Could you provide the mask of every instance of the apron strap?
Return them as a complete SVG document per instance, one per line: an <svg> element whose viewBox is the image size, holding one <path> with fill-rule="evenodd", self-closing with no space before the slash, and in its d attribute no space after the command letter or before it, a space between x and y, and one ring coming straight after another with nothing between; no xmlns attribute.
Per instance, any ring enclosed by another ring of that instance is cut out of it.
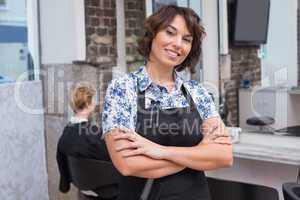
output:
<svg viewBox="0 0 300 200"><path fill-rule="evenodd" d="M138 79L137 81L137 92L136 90L137 96L137 104L138 108L146 109L145 108L145 91L140 91L139 86Z"/></svg>
<svg viewBox="0 0 300 200"><path fill-rule="evenodd" d="M143 190L139 200L147 200L151 190L153 183L154 179L148 179Z"/></svg>
<svg viewBox="0 0 300 200"><path fill-rule="evenodd" d="M181 89L181 90L183 94L187 100L187 101L189 104L189 109L194 108L196 108L196 105L193 99L188 91L184 85L185 84L182 84Z"/></svg>

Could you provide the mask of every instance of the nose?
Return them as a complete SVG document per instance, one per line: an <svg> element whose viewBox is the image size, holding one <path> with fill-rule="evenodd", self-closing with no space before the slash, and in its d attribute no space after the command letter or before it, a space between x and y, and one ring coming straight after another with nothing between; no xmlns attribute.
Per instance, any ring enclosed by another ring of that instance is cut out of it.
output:
<svg viewBox="0 0 300 200"><path fill-rule="evenodd" d="M182 46L182 41L183 43L182 38L183 37L178 36L176 37L174 37L174 39L173 44L176 49L180 49Z"/></svg>

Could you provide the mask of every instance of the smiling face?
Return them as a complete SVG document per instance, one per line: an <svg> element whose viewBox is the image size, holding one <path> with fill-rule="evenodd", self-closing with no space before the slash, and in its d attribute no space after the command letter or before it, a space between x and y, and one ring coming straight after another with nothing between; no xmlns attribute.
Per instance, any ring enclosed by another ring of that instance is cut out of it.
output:
<svg viewBox="0 0 300 200"><path fill-rule="evenodd" d="M150 62L154 62L161 67L170 67L174 68L176 66L180 64L185 60L189 53L192 47L192 42L193 38L188 29L184 18L180 15L176 15L170 24L169 24L158 32L152 41L151 50L149 57Z"/></svg>

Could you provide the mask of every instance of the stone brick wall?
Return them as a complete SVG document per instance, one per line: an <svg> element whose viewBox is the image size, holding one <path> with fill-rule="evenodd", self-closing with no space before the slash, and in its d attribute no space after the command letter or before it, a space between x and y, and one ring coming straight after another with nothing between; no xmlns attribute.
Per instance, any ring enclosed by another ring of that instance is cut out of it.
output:
<svg viewBox="0 0 300 200"><path fill-rule="evenodd" d="M116 46L116 9L115 0L85 0L86 24L86 31L87 53L87 62L94 64L111 63L113 66L116 62L117 53ZM126 45L126 58L128 66L133 65L138 62L142 61L143 59L138 53L136 49L138 39L142 36L143 32L143 23L145 19L145 1L126 0L124 1L125 17Z"/></svg>
<svg viewBox="0 0 300 200"><path fill-rule="evenodd" d="M239 118L238 103L238 90L240 86L241 81L244 73L248 71L252 73L251 80L252 86L261 85L261 65L260 60L257 55L257 48L253 47L230 47L231 63L231 79L223 84L226 92L226 96L228 111L227 126L238 126L239 122L238 123Z"/></svg>
<svg viewBox="0 0 300 200"><path fill-rule="evenodd" d="M85 14L86 32L87 54L87 62L94 64L106 63L110 63L115 64L116 62L116 17L115 0L85 0Z"/></svg>
<svg viewBox="0 0 300 200"><path fill-rule="evenodd" d="M115 66L116 64L117 53L116 34L116 0L85 0L85 13L86 31L87 53L87 62L100 68L99 72L99 76L111 71L108 66ZM129 0L124 0L125 20L126 44L126 52L127 66L132 65L134 69L140 63L144 60L137 51L137 45L138 39L143 35L143 25L145 18L145 1ZM100 101L104 95L104 92L110 79L108 79L102 83L103 87L100 93Z"/></svg>
<svg viewBox="0 0 300 200"><path fill-rule="evenodd" d="M129 70L133 70L143 61L143 57L139 55L138 51L137 50L137 44L138 40L143 34L143 25L145 18L146 15L145 10L145 1L130 0L126 0L124 1L125 5L125 15L126 37L126 57L127 65L129 68Z"/></svg>

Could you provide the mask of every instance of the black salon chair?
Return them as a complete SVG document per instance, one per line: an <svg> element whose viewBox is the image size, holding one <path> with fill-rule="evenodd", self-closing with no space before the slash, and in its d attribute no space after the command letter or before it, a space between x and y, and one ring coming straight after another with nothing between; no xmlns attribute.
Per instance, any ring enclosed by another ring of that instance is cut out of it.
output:
<svg viewBox="0 0 300 200"><path fill-rule="evenodd" d="M284 183L282 187L283 192L284 200L300 200L300 183Z"/></svg>
<svg viewBox="0 0 300 200"><path fill-rule="evenodd" d="M85 193L85 199L100 199L98 200L107 199L114 199L118 196L119 188L119 182L121 175L116 169L111 162L97 160L91 159L77 158L69 156L68 159L69 168L72 182L80 191ZM91 191L99 196L97 197L89 196L87 191Z"/></svg>
<svg viewBox="0 0 300 200"><path fill-rule="evenodd" d="M259 131L262 132L270 132L272 131L268 131L264 130L264 127L274 124L275 121L274 118L267 116L262 116L258 117L252 117L247 119L246 122L248 125L255 126L259 126Z"/></svg>
<svg viewBox="0 0 300 200"><path fill-rule="evenodd" d="M244 183L233 181L217 179L208 177L207 179L212 200L267 200L279 200L279 198L278 191L275 189L267 186L251 184L249 183Z"/></svg>

